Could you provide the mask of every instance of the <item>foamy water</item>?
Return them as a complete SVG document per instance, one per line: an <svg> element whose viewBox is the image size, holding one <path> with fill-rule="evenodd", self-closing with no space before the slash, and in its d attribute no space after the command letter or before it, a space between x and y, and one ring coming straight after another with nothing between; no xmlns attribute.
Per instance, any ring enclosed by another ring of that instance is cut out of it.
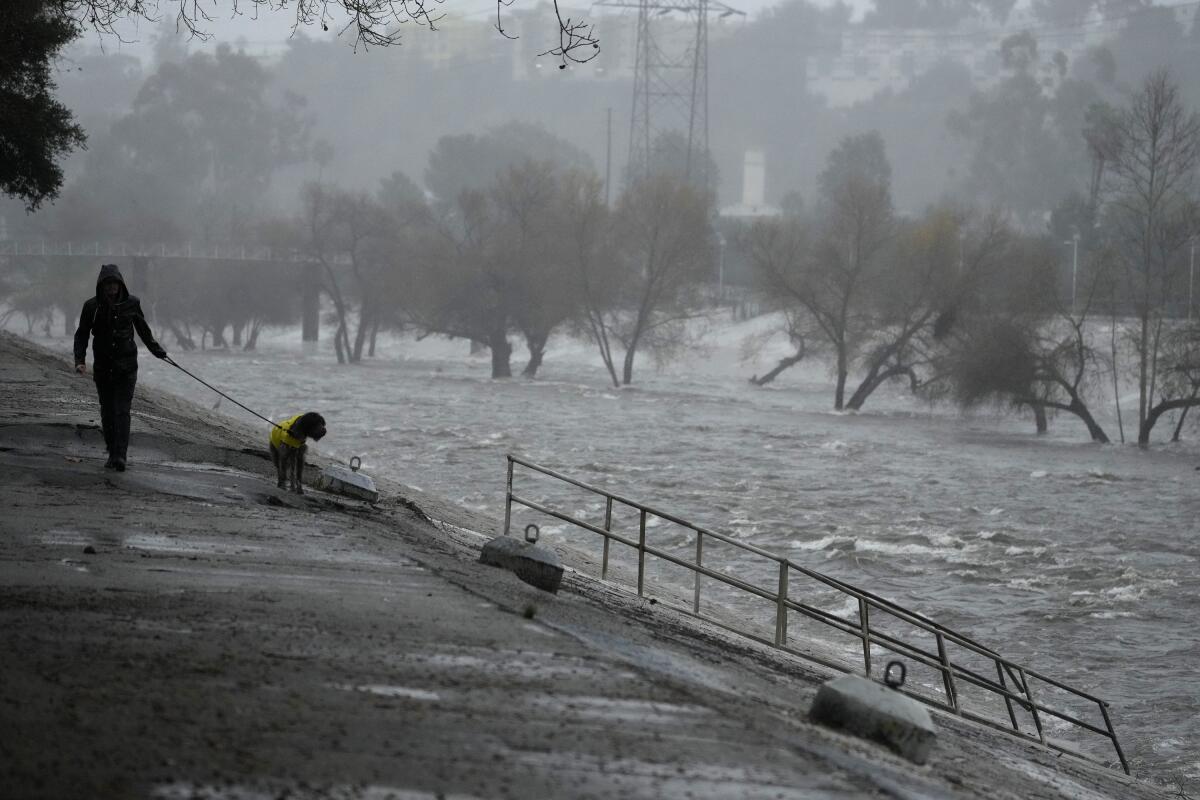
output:
<svg viewBox="0 0 1200 800"><path fill-rule="evenodd" d="M358 366L338 366L327 348L305 355L292 331L266 339L257 353L173 353L182 364L273 419L315 408L326 416L331 432L319 449L336 457L362 456L364 469L447 497L465 506L503 516L505 453L514 453L707 526L912 607L1038 670L1109 700L1118 735L1137 773L1200 775L1200 695L1195 686L1195 665L1200 662L1200 472L1197 446L1097 446L1088 442L1081 425L1067 418L1054 419L1049 437L1034 437L1032 419L928 408L899 389L884 388L860 414L832 414L828 377L817 367L785 373L773 387L754 388L745 379L769 366L772 350L752 365L737 361L746 326L726 328L708 352L658 373L643 360L634 389L614 390L588 348L568 342L552 350L538 380L491 381L487 356L469 358L466 342L386 342L379 358ZM164 364L143 357L142 379L213 406L217 396ZM544 519L544 534L598 552L595 535ZM689 548L693 540L674 525L657 525L649 535L662 547ZM580 493L574 512L593 521L603 518L603 504ZM518 477L530 497L552 497L553 491ZM730 552L729 574L753 569ZM713 592L723 603L741 602L733 592ZM221 409L234 416L244 413L225 402ZM830 608L850 616L856 607ZM1115 437L1115 421L1101 417Z"/></svg>

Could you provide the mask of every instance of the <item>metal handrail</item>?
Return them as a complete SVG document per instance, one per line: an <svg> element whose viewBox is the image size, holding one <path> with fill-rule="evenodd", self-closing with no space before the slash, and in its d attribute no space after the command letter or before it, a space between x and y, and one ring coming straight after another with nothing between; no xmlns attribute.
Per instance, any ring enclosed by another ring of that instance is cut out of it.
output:
<svg viewBox="0 0 1200 800"><path fill-rule="evenodd" d="M694 572L692 607L680 609L738 634L841 671L851 671L849 667L788 646L788 615L790 610L861 640L865 676L871 677L871 645L903 655L936 671L942 678L945 699L902 689L906 694L926 704L1078 758L1094 760L1047 738L1043 729L1043 715L1061 719L1085 731L1108 738L1126 775L1131 771L1114 730L1106 701L1001 656L994 650L932 620L884 598L808 568L779 555L532 462L509 454L504 529L505 536L509 533L514 503L604 537L600 579L607 579L611 541L637 550L637 595L645 595L645 562L648 555ZM708 578L775 604L775 634L771 640L700 614L701 578ZM513 492L513 481L515 464L606 498L604 527L599 527ZM702 563L706 537L778 564L778 584L772 590L718 571ZM845 618L789 597L788 584L793 572L857 600L857 620ZM676 524L697 534L694 562L646 543L647 521L650 516ZM1038 701L1030 684L1031 678L1097 706L1104 721L1103 729ZM1003 699L1010 723L1005 725L961 707L958 681L981 688ZM880 611L935 636L936 653L871 626L872 609ZM992 662L998 675L995 680L951 659L946 648L947 642ZM619 504L638 511L638 534L636 540L612 531L613 504ZM1029 713L1037 735L1020 729L1015 708Z"/></svg>

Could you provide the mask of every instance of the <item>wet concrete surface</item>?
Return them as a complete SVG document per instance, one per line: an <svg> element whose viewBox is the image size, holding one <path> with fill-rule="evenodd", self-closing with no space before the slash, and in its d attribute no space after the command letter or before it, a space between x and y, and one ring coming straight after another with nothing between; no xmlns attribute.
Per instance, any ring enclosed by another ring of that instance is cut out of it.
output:
<svg viewBox="0 0 1200 800"><path fill-rule="evenodd" d="M381 479L382 501L375 506L314 491L302 497L277 490L259 448L265 433L166 395L137 390L129 472L105 472L90 379L74 377L65 361L0 334L0 670L0 798L389 798L476 797L985 798L1147 798L1168 796L1162 790L939 714L939 743L926 766L911 765L879 747L810 724L806 712L824 671L569 571L557 597L476 561L496 521L478 518L439 499Z"/></svg>

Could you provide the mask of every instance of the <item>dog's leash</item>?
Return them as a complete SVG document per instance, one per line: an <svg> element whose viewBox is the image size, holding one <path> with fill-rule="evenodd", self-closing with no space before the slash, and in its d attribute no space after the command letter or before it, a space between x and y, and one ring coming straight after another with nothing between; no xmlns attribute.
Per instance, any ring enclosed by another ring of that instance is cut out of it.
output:
<svg viewBox="0 0 1200 800"><path fill-rule="evenodd" d="M195 380L246 411L271 425L276 428L278 428L286 433L290 433L289 429L269 419L243 404L200 378L196 375L180 365L168 356L164 356L162 360L178 369Z"/></svg>

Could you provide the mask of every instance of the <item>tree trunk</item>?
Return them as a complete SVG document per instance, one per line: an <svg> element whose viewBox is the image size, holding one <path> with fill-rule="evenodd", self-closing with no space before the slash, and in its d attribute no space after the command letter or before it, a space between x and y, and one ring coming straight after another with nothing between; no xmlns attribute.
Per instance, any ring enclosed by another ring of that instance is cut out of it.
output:
<svg viewBox="0 0 1200 800"><path fill-rule="evenodd" d="M358 363L361 361L363 352L366 342L368 329L371 323L369 319L369 312L364 308L360 313L360 317L350 358L352 363Z"/></svg>
<svg viewBox="0 0 1200 800"><path fill-rule="evenodd" d="M510 360L512 348L507 339L507 333L504 326L500 325L495 328L489 336L489 347L491 351L492 379L510 378L512 374Z"/></svg>
<svg viewBox="0 0 1200 800"><path fill-rule="evenodd" d="M1200 399L1194 393L1191 397L1162 401L1149 410L1145 423L1139 426L1138 446L1143 449L1149 446L1150 435L1153 428L1162 414L1175 409L1187 409L1194 406L1200 405Z"/></svg>
<svg viewBox="0 0 1200 800"><path fill-rule="evenodd" d="M257 346L257 340L262 329L263 325L261 321L256 319L251 324L249 334L243 349L246 351L255 351Z"/></svg>
<svg viewBox="0 0 1200 800"><path fill-rule="evenodd" d="M1048 421L1045 407L1040 404L1034 404L1032 407L1034 413L1035 419L1036 432L1038 436L1045 435L1048 431Z"/></svg>
<svg viewBox="0 0 1200 800"><path fill-rule="evenodd" d="M1174 430L1171 441L1176 442L1180 441L1181 432L1185 422L1187 414L1191 406L1185 406L1181 413ZM1190 399L1194 401L1200 396L1200 385L1193 387L1193 391Z"/></svg>
<svg viewBox="0 0 1200 800"><path fill-rule="evenodd" d="M622 379L623 385L631 385L633 377L633 369L636 352L636 340L630 344L626 351L623 362Z"/></svg>
<svg viewBox="0 0 1200 800"><path fill-rule="evenodd" d="M1087 407L1078 396L1074 396L1070 405L1070 411L1080 418L1085 424L1093 441L1104 444L1110 443L1109 438L1098 423L1097 423Z"/></svg>
<svg viewBox="0 0 1200 800"><path fill-rule="evenodd" d="M844 402L845 388L848 372L846 348L844 343L838 343L837 370L837 377L835 389L835 410L840 411L844 409Z"/></svg>
<svg viewBox="0 0 1200 800"><path fill-rule="evenodd" d="M178 346L186 352L191 351L196 349L196 344L189 334L179 328L175 322L170 322L166 325L175 338Z"/></svg>
<svg viewBox="0 0 1200 800"><path fill-rule="evenodd" d="M1141 335L1139 343L1139 433L1138 446L1144 448L1148 445L1149 430L1153 427L1153 422L1147 427L1149 402L1148 391L1148 344L1147 340L1149 323L1148 316L1143 309L1141 316Z"/></svg>
<svg viewBox="0 0 1200 800"><path fill-rule="evenodd" d="M335 333L334 340L335 348L335 352L338 364L342 364L346 363L345 343L346 339L344 323L340 321Z"/></svg>
<svg viewBox="0 0 1200 800"><path fill-rule="evenodd" d="M749 381L757 386L763 386L771 382L780 374L787 369L801 361L805 356L805 351L802 347L796 354L781 359L773 369L763 375L762 377L754 376Z"/></svg>
<svg viewBox="0 0 1200 800"><path fill-rule="evenodd" d="M372 325L369 337L368 353L368 357L374 358L376 354L377 333L379 332L380 324L377 319Z"/></svg>
<svg viewBox="0 0 1200 800"><path fill-rule="evenodd" d="M243 330L243 324L238 323L234 323L232 328L233 336L233 346L238 347L242 346Z"/></svg>
<svg viewBox="0 0 1200 800"><path fill-rule="evenodd" d="M530 356L528 361L522 372L522 376L528 378L534 378L543 361L545 347L548 336L544 334L526 334L526 341Z"/></svg>

